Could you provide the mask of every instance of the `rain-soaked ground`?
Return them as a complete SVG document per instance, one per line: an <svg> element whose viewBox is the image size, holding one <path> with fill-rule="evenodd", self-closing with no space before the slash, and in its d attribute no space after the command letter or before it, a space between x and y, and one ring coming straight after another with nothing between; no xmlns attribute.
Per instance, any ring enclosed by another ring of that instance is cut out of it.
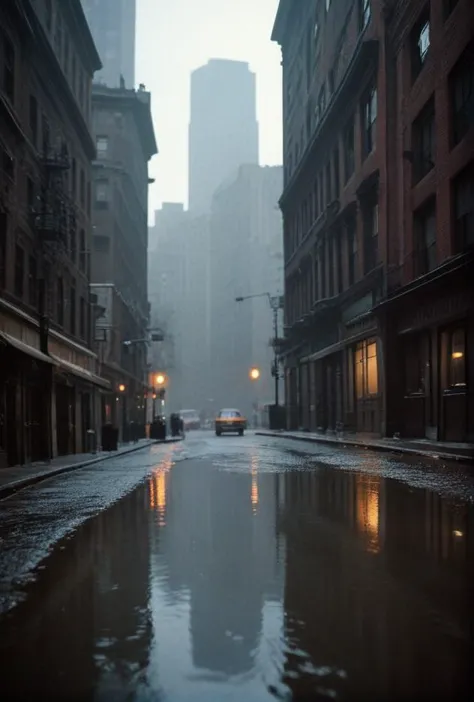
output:
<svg viewBox="0 0 474 702"><path fill-rule="evenodd" d="M267 438L219 438L204 432L189 435L183 444L155 447L53 479L0 502L0 591L3 614L0 620L0 700L126 700L168 702L238 700L461 700L474 699L474 472L471 468Z"/></svg>

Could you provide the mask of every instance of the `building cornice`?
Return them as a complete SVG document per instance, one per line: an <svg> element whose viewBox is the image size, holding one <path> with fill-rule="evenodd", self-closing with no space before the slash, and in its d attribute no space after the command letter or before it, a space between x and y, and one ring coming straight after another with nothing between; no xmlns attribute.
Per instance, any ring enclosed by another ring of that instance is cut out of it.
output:
<svg viewBox="0 0 474 702"><path fill-rule="evenodd" d="M122 88L109 88L100 84L94 84L92 92L92 102L93 108L106 108L116 111L120 108L126 110L130 110L134 117L137 127L142 147L147 160L159 152L155 136L151 112L151 106L150 93L139 90L138 91Z"/></svg>

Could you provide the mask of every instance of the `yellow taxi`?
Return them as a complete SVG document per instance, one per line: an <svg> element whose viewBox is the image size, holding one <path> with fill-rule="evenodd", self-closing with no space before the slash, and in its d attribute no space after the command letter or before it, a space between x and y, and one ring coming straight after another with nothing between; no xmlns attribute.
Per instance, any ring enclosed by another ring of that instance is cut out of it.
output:
<svg viewBox="0 0 474 702"><path fill-rule="evenodd" d="M215 420L215 430L216 436L220 436L224 433L236 433L243 437L244 432L247 427L247 421L240 411L235 409L222 409L217 416Z"/></svg>

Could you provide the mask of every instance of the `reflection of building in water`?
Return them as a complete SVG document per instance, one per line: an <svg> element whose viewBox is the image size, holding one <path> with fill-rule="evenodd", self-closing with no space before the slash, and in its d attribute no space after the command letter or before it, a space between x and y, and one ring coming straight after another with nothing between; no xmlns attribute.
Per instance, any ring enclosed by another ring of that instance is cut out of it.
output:
<svg viewBox="0 0 474 702"><path fill-rule="evenodd" d="M193 662L196 667L229 675L242 673L250 669L253 663L253 651L257 647L261 628L262 608L266 599L273 599L278 589L281 598L282 586L274 584L277 571L274 477L270 474L258 474L258 464L254 459L250 472L222 472L207 464L194 462L191 471L186 462L175 464L168 484L166 526L160 530L161 553L166 562L169 589L177 594L184 589L189 590L190 610L190 627Z"/></svg>
<svg viewBox="0 0 474 702"><path fill-rule="evenodd" d="M320 468L317 472L292 473L286 476L286 508L281 516L287 541L287 562L285 596L287 635L303 655L288 655L284 680L298 698L311 699L319 687L336 690L339 695L349 690L352 699L457 699L468 674L469 659L468 558L473 559L473 512L465 507L461 510L428 492L410 489L404 484L367 475ZM471 527L471 540L462 541L469 532L468 519ZM323 671L317 676L309 663Z"/></svg>
<svg viewBox="0 0 474 702"><path fill-rule="evenodd" d="M141 673L145 674L151 640L151 626L148 597L150 550L148 513L146 507L144 491L149 487L135 490L97 518L96 558L95 631L97 664L101 671L100 689L106 691L123 691L133 678L134 686L139 682ZM150 496L146 495L147 503Z"/></svg>

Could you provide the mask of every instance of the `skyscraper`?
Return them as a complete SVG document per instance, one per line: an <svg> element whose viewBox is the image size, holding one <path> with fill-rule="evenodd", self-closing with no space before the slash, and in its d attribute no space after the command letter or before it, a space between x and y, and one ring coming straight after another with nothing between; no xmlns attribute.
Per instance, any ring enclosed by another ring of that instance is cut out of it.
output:
<svg viewBox="0 0 474 702"><path fill-rule="evenodd" d="M191 76L191 115L189 131L189 210L194 213L206 213L210 211L213 194L223 181L234 173L241 164L258 164L258 123L256 117L256 87L255 74L250 71L248 63L244 62L220 59L211 59L207 64L195 70Z"/></svg>
<svg viewBox="0 0 474 702"><path fill-rule="evenodd" d="M82 0L84 11L104 67L95 76L95 80L105 84L110 87L119 87L122 76L127 88L133 88L135 83L135 48L136 0Z"/></svg>

